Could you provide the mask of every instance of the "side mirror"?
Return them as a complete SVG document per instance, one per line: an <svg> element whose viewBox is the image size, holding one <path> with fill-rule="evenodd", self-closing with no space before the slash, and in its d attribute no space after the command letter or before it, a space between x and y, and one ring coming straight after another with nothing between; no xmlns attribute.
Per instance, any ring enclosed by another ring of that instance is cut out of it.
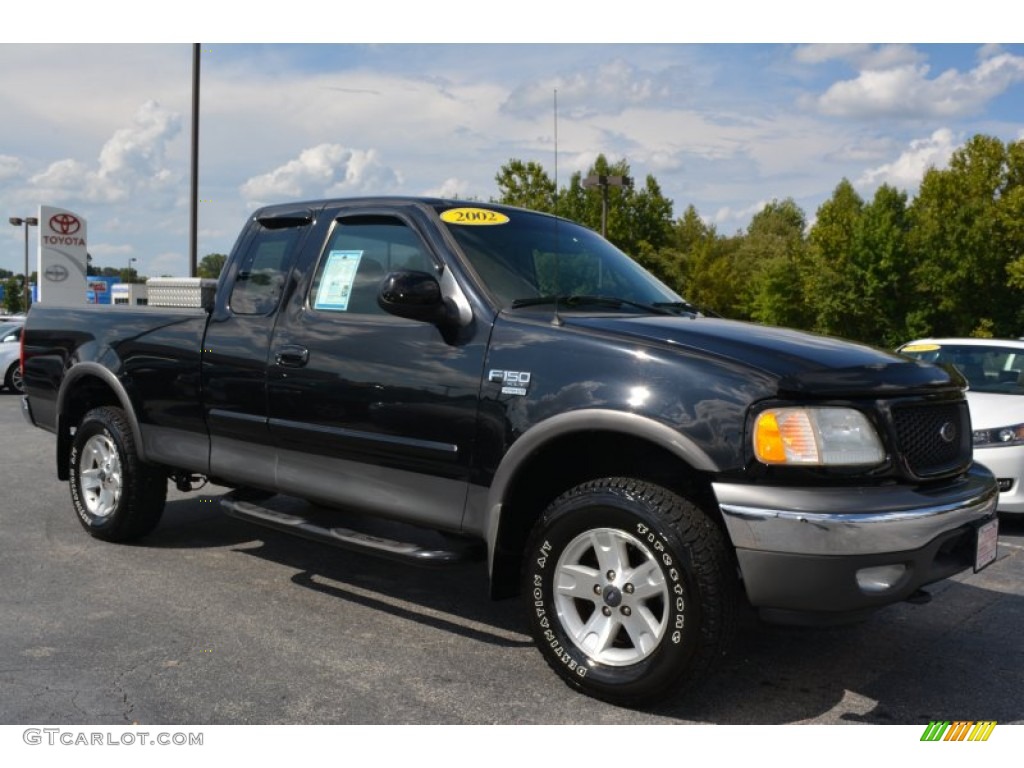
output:
<svg viewBox="0 0 1024 768"><path fill-rule="evenodd" d="M388 274L381 283L377 298L378 304L384 311L396 316L440 325L449 322L453 316L452 310L443 295L437 278L432 274L416 271L396 271Z"/></svg>

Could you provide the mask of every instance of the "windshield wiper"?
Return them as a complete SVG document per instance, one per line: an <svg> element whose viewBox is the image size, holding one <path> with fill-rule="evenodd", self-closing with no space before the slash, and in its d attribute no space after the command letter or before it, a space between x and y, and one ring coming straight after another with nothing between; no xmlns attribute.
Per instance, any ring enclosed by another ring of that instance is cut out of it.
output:
<svg viewBox="0 0 1024 768"><path fill-rule="evenodd" d="M584 305L595 305L618 309L624 306L640 309L647 313L666 315L677 314L664 306L647 304L619 297L577 294L568 295L549 295L530 298L515 299L511 304L511 308L517 308L549 304L557 304L569 308L573 308Z"/></svg>
<svg viewBox="0 0 1024 768"><path fill-rule="evenodd" d="M670 310L676 314L690 314L696 316L700 314L711 314L717 316L715 313L700 309L691 303L684 301L679 301L675 302L654 302L653 307L662 308Z"/></svg>

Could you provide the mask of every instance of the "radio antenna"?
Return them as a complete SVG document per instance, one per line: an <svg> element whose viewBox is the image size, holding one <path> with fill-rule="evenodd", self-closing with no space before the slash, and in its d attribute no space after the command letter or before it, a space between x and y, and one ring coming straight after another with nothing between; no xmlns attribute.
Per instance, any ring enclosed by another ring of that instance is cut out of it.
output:
<svg viewBox="0 0 1024 768"><path fill-rule="evenodd" d="M553 109L554 113L554 213L558 215L558 114L557 87L554 91Z"/></svg>
<svg viewBox="0 0 1024 768"><path fill-rule="evenodd" d="M558 115L557 89L555 87L553 97L554 143L554 213L555 217L554 222L555 245L554 262L555 271L554 280L554 316L552 320L552 325L559 326L563 324L559 314L559 297L560 293L559 278L559 228L558 209Z"/></svg>

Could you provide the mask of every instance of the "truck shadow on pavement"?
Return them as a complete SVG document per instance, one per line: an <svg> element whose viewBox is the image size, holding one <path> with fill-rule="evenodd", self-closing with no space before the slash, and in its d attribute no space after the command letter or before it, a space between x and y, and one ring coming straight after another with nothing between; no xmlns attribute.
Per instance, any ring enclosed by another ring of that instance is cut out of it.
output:
<svg viewBox="0 0 1024 768"><path fill-rule="evenodd" d="M294 570L291 581L295 585L469 638L501 647L532 647L521 616L520 604L517 600L493 601L489 599L486 563L470 562L438 568L417 567L309 541L228 517L219 511L218 498L207 506L206 500L186 499L168 502L160 527L142 542L147 547L188 549L233 546L231 551L269 561ZM351 517L344 517L339 522L351 522Z"/></svg>
<svg viewBox="0 0 1024 768"><path fill-rule="evenodd" d="M858 625L830 628L793 628L762 623L748 607L741 611L740 626L732 652L709 679L670 702L641 710L649 715L680 721L726 724L851 723L888 724L924 724L937 719L1024 721L1019 691L1024 689L1024 548L1001 546L999 560L980 574L967 574L928 588L934 599L927 605L903 603L885 608ZM193 501L169 501L162 526L144 541L145 546L175 548L232 547L232 552L262 559L292 571L281 578L282 590L292 585L500 649L530 647L521 600L491 601L487 593L486 564L478 562L433 569L417 568L300 539L228 518ZM616 707L579 696L578 722L601 721ZM545 669L554 696L576 697ZM1020 534L1024 526L1011 524L1003 526ZM545 665L538 653L534 660L539 669Z"/></svg>

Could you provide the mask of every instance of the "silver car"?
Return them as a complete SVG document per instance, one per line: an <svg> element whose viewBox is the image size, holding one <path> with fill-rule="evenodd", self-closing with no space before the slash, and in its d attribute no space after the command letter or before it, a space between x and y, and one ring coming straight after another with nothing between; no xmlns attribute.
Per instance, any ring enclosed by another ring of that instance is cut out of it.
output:
<svg viewBox="0 0 1024 768"><path fill-rule="evenodd" d="M972 423L974 459L996 475L1000 491L998 511L1003 514L1024 515L1024 341L1003 339L957 338L930 338L913 341L900 347L899 353L929 362L954 365L967 381L969 386L966 395Z"/></svg>
<svg viewBox="0 0 1024 768"><path fill-rule="evenodd" d="M0 322L0 374L3 386L15 392L22 393L23 388L20 364L20 340L24 322L23 318Z"/></svg>

